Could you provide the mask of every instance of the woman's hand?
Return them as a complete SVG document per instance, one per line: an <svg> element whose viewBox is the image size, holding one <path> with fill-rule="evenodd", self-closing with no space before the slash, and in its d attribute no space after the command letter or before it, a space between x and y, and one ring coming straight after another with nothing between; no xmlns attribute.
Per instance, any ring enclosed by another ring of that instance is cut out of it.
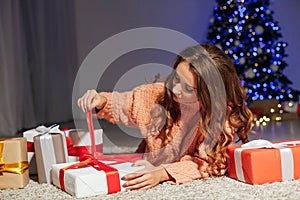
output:
<svg viewBox="0 0 300 200"><path fill-rule="evenodd" d="M79 108L80 108L84 111L82 112L86 112L96 107L98 109L102 109L105 105L107 101L107 99L103 96L102 96L95 90L87 90L87 91L82 97L78 99L77 103Z"/></svg>
<svg viewBox="0 0 300 200"><path fill-rule="evenodd" d="M144 169L130 174L125 175L122 179L123 180L128 181L122 186L128 189L133 190L144 189L148 189L157 185L161 182L164 181L171 179L165 169L161 166L156 167L149 163L148 161L144 160L139 160L134 163L135 166L139 166L144 165L145 167Z"/></svg>

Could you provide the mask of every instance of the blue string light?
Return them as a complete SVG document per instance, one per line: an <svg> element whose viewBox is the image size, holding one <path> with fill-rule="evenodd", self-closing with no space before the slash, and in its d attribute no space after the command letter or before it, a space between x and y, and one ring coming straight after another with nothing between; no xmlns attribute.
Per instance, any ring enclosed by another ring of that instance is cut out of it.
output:
<svg viewBox="0 0 300 200"><path fill-rule="evenodd" d="M280 29L278 23L273 20L272 16L273 12L268 10L269 0L229 0L227 1L216 1L220 4L214 8L214 16L215 20L210 20L212 24L209 29L209 34L210 41L221 46L229 56L233 58L237 68L242 84L245 88L250 99L269 99L273 98L282 99L295 97L293 91L289 90L286 83L279 82L285 79L280 79L282 71L286 64L282 59L286 56L285 52L286 42L276 42L282 36L278 32Z"/></svg>

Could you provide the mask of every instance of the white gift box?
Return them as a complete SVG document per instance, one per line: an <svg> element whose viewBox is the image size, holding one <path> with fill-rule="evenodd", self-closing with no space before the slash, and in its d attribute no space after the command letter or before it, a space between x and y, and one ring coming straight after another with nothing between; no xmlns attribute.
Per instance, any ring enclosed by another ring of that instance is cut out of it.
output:
<svg viewBox="0 0 300 200"><path fill-rule="evenodd" d="M69 169L65 171L64 177L64 181L65 191L75 197L80 198L94 196L102 194L108 194L108 189L106 175L104 171L99 171L94 168L89 166L89 167L80 168L74 169ZM126 189L121 186L126 182L120 179L127 174L140 170L144 168L144 166L132 166L132 163L128 162L123 163L113 165L112 163L110 166L118 170L121 189L122 192ZM75 163L65 163L63 164L56 164L52 165L52 168L51 172L52 176L53 184L61 189L59 173L60 175L60 169L68 166ZM100 161L106 164L109 162ZM77 163L79 162L74 162Z"/></svg>
<svg viewBox="0 0 300 200"><path fill-rule="evenodd" d="M27 146L32 146L33 149L34 138L33 140L33 138L38 135L48 131L56 126L57 125L54 125L49 127L43 126L45 125L41 125L33 129L28 130L24 132L23 133L23 138L24 136L27 140ZM36 158L35 155L34 151L29 151L28 149L28 156L29 170L29 174L37 174ZM57 130L56 128L55 131L59 131L57 126Z"/></svg>
<svg viewBox="0 0 300 200"><path fill-rule="evenodd" d="M75 148L80 147L78 148L90 147L92 144L90 134L88 131L80 129L71 129L65 131L66 137L69 137L73 144ZM102 153L103 137L103 130L101 129L96 129L94 130L95 138L96 151ZM69 162L74 162L79 161L79 157L78 156L70 155L68 157Z"/></svg>

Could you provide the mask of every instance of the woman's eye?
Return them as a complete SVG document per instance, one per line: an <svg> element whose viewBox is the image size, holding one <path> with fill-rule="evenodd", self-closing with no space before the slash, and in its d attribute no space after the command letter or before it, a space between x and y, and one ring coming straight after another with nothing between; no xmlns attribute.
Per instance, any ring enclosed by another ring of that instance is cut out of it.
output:
<svg viewBox="0 0 300 200"><path fill-rule="evenodd" d="M174 78L174 82L177 83L181 82L180 81L180 80L177 74L175 74Z"/></svg>
<svg viewBox="0 0 300 200"><path fill-rule="evenodd" d="M195 92L194 91L194 88L188 85L186 85L185 88L186 92L191 93Z"/></svg>

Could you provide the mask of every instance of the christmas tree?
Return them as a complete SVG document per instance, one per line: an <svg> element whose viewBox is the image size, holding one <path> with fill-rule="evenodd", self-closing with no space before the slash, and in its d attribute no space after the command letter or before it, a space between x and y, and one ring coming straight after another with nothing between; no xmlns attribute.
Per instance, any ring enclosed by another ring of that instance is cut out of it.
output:
<svg viewBox="0 0 300 200"><path fill-rule="evenodd" d="M285 51L287 43L280 40L282 37L278 23L273 18L273 12L269 8L269 0L217 0L217 4L214 9L213 16L210 21L208 35L207 39L212 43L216 44L226 52L235 62L236 70L248 96L248 102L258 100L271 99L275 99L280 102L287 101L298 101L299 91L295 90L288 86L293 83L283 74L283 70L288 66L284 59L287 55Z"/></svg>

